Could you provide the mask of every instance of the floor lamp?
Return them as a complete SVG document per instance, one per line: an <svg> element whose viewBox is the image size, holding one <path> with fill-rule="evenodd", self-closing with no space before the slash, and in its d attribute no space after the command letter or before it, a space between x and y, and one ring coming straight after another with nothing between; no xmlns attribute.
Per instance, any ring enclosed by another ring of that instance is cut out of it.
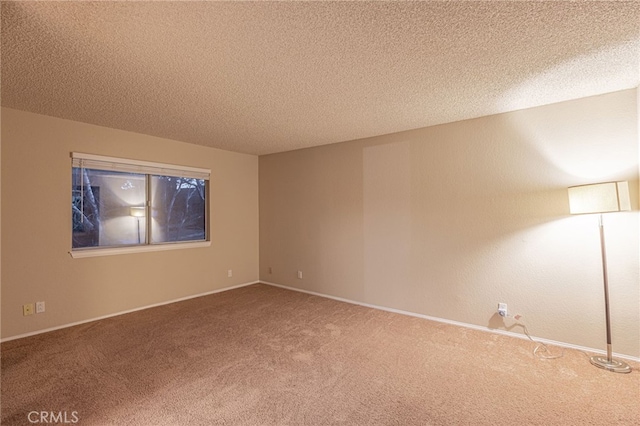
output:
<svg viewBox="0 0 640 426"><path fill-rule="evenodd" d="M612 182L600 183L578 186L568 188L571 214L584 214L595 213L599 214L599 226L603 274L606 326L607 356L593 356L589 359L594 366L618 373L631 373L631 368L626 363L612 358L611 332L607 267L603 219L602 213L625 211L631 210L630 205L628 182Z"/></svg>
<svg viewBox="0 0 640 426"><path fill-rule="evenodd" d="M140 229L140 219L145 216L146 212L145 211L145 207L130 207L130 214L131 216L136 218L137 220L137 228L138 244L142 243L141 242Z"/></svg>

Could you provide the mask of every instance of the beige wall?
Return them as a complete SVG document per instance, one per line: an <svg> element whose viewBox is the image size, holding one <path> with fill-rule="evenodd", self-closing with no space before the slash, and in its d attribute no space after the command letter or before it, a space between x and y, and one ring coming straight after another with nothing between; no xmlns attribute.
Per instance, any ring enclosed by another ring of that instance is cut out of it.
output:
<svg viewBox="0 0 640 426"><path fill-rule="evenodd" d="M567 185L617 179L631 180L634 212L605 216L610 272L614 351L639 357L639 305L638 146L640 94L633 90L467 121L328 146L260 157L260 276L262 280L359 301L482 326L521 332L494 314L497 302L507 302L512 313L521 313L534 336L590 347L604 349L603 304L597 230L593 216L568 216ZM251 156L2 108L2 339L258 280L258 158ZM70 215L68 207L71 151L211 168L212 247L208 248L80 259L70 258ZM21 305L42 300L47 302L47 313L22 317ZM304 280L295 278L298 269L304 271ZM227 268L234 270L234 278L226 278Z"/></svg>
<svg viewBox="0 0 640 426"><path fill-rule="evenodd" d="M605 349L603 290L596 216L569 216L567 186L610 180L630 180L635 211L605 216L609 261L614 351L634 357L640 356L638 178L638 110L636 89L611 94L368 139L259 157L260 205L260 278L264 281L459 322L517 332L523 331L495 314L498 302L506 302L511 313L520 313L534 336L597 349ZM303 270L303 280L296 279L296 270Z"/></svg>
<svg viewBox="0 0 640 426"><path fill-rule="evenodd" d="M235 153L86 124L3 108L2 121L2 339L98 317L258 280L258 160L256 156ZM211 169L211 247L77 259L70 258L71 233L70 197L72 151L206 168ZM22 304L46 301L46 312L26 317L22 316ZM233 278L227 278L227 269L233 269Z"/></svg>

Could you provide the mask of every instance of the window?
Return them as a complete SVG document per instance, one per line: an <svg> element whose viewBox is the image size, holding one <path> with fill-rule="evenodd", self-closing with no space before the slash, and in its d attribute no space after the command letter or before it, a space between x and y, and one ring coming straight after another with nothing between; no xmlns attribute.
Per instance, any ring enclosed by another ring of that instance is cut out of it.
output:
<svg viewBox="0 0 640 426"><path fill-rule="evenodd" d="M148 251L209 245L208 226L208 192L209 170L77 153L72 153L72 185L71 189L72 233L72 257L80 257L140 251Z"/></svg>

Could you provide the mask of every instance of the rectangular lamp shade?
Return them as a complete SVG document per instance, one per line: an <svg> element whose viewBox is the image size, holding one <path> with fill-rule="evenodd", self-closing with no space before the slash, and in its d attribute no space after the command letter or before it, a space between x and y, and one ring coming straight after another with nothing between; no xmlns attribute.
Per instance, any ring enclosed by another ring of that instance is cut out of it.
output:
<svg viewBox="0 0 640 426"><path fill-rule="evenodd" d="M130 207L130 215L134 217L144 217L145 215L145 208L143 207Z"/></svg>
<svg viewBox="0 0 640 426"><path fill-rule="evenodd" d="M568 187L570 210L570 214L604 213L609 212L627 211L631 210L628 183L627 181L620 182L610 182Z"/></svg>

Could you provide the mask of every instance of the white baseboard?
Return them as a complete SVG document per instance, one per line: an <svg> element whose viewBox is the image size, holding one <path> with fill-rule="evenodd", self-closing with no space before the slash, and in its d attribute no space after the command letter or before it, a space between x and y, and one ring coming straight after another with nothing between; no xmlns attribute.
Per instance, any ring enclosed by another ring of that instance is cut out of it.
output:
<svg viewBox="0 0 640 426"><path fill-rule="evenodd" d="M297 288L274 283L262 280L259 280L188 296L132 309L89 319L13 336L6 338L0 340L0 343L27 337L70 327L113 317L160 306L227 291L260 283L276 287L308 294L375 309L424 319L491 333L498 334L528 340L525 335L504 330L494 329L488 327L471 324L440 318L362 302L302 289ZM534 336L530 336L537 342L542 343L599 354L604 354L607 352L601 350L547 339ZM615 357L632 361L640 362L640 358L618 353L613 353Z"/></svg>
<svg viewBox="0 0 640 426"><path fill-rule="evenodd" d="M214 290L171 300L132 309L89 319L40 330L23 334L13 336L6 338L0 340L0 343L27 337L83 324L109 318L134 312L147 309L174 303L200 297L231 290L251 285L260 283L260 281L255 281Z"/></svg>
<svg viewBox="0 0 640 426"><path fill-rule="evenodd" d="M491 333L498 334L528 340L525 335L504 330L495 329L487 327L450 320L401 310L377 305L370 304L343 298L320 293L260 280L260 283L272 286L304 293L348 303L376 309L424 319ZM531 336L536 342L598 354L606 354L605 351L557 341ZM615 357L632 361L640 362L640 358L618 353L613 353Z"/></svg>

